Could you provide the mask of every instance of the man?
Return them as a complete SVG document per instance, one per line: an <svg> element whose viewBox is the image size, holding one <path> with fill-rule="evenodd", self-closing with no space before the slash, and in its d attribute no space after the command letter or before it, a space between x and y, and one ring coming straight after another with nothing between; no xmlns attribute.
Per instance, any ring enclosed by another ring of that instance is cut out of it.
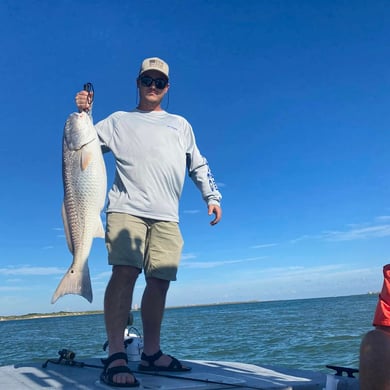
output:
<svg viewBox="0 0 390 390"><path fill-rule="evenodd" d="M382 290L379 296L373 322L375 329L367 333L363 338L360 349L359 381L361 390L390 390L390 264L383 266L383 272L384 278Z"/></svg>
<svg viewBox="0 0 390 390"><path fill-rule="evenodd" d="M127 366L127 358L124 348L124 331L131 306L134 286L139 274L144 270L146 285L141 304L144 344L139 370L189 371L175 358L160 351L160 330L170 281L175 281L183 243L178 224L178 206L186 171L197 186L208 206L208 215L214 215L211 225L217 224L223 215L220 206L221 196L216 186L206 160L199 152L191 126L183 117L167 113L160 106L169 88L169 68L167 63L157 57L143 60L136 83L139 93L139 105L135 110L128 112L116 112L95 125L104 150L109 149L115 157L116 171L114 183L108 195L106 239L109 263L112 267L112 275L106 290L104 302L104 311L109 350L109 357L103 361L105 368L100 379L111 386L132 387L139 384ZM86 90L76 94L76 103L79 111L91 109Z"/></svg>

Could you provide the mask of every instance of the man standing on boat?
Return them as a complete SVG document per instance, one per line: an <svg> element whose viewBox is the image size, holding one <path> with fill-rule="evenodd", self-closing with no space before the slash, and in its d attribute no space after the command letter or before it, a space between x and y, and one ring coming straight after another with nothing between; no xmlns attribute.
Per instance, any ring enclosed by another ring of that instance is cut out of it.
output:
<svg viewBox="0 0 390 390"><path fill-rule="evenodd" d="M169 89L169 68L166 62L158 58L148 58L143 61L136 81L139 94L139 106L130 112L116 112L95 125L104 150L112 151L116 166L115 181L108 195L106 241L109 263L112 267L112 275L106 290L104 302L104 311L109 350L108 359L104 359L104 370L100 379L110 386L132 387L140 385L127 366L127 357L124 347L124 331L132 301L133 290L138 276L143 270L145 274L146 286L142 299L141 308L144 342L144 350L138 370L151 371L189 371L175 358L160 351L160 333L167 293L171 281L175 281L183 243L179 227L178 208L186 171L199 189L207 205L209 215L215 215L210 225L217 225L222 215L220 204L221 197L206 160L199 152L191 126L183 117L167 113L160 106ZM86 90L76 94L76 105L80 111L91 109Z"/></svg>

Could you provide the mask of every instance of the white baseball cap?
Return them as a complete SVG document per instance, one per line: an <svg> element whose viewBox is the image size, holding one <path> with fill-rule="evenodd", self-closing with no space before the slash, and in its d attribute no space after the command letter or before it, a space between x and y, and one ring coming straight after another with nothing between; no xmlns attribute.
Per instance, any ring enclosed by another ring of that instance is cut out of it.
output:
<svg viewBox="0 0 390 390"><path fill-rule="evenodd" d="M151 57L153 58L148 58L143 61L140 68L139 75L149 70L155 70L160 72L163 74L168 78L169 78L169 67L167 63L161 59L157 57Z"/></svg>

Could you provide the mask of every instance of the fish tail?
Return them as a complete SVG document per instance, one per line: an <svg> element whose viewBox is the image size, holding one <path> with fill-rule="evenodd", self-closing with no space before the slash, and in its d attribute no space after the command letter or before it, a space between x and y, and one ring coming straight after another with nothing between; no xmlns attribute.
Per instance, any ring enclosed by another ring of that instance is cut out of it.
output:
<svg viewBox="0 0 390 390"><path fill-rule="evenodd" d="M53 304L61 297L67 294L73 294L80 295L86 299L91 303L93 298L92 293L92 289L89 268L86 263L84 269L76 269L71 266L63 277L52 297L51 303Z"/></svg>
<svg viewBox="0 0 390 390"><path fill-rule="evenodd" d="M100 215L99 217L96 230L95 235L94 237L105 238L105 231L102 220L101 221Z"/></svg>

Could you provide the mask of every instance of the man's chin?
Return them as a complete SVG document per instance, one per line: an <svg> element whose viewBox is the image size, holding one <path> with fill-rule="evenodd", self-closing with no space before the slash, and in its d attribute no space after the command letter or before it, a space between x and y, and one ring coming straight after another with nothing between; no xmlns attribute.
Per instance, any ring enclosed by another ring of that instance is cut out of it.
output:
<svg viewBox="0 0 390 390"><path fill-rule="evenodd" d="M146 99L147 102L151 104L158 104L160 103L162 99L161 100L158 96L154 95L155 96L148 96Z"/></svg>

